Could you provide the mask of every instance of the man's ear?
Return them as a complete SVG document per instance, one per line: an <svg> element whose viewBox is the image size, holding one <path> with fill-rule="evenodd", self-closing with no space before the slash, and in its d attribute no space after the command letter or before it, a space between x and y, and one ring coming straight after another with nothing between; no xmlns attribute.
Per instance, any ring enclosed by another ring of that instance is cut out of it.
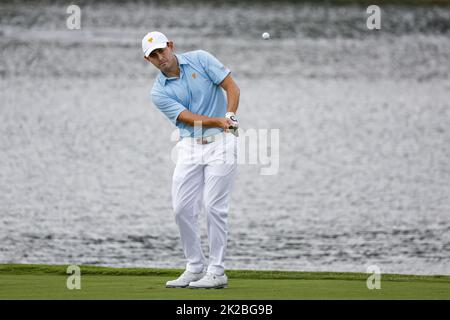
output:
<svg viewBox="0 0 450 320"><path fill-rule="evenodd" d="M167 45L172 51L174 50L174 46L173 41L169 41L168 40Z"/></svg>

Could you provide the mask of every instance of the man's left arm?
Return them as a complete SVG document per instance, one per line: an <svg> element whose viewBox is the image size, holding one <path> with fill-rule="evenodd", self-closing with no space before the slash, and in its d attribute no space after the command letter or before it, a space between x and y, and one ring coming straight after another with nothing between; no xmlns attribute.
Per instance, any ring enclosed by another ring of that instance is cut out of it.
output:
<svg viewBox="0 0 450 320"><path fill-rule="evenodd" d="M229 112L236 113L239 104L240 90L230 74L229 75L224 78L224 79L220 84L221 87L226 91L227 99L227 113Z"/></svg>
<svg viewBox="0 0 450 320"><path fill-rule="evenodd" d="M219 85L226 91L227 95L227 112L224 117L227 118L230 125L230 132L234 134L235 136L239 136L238 132L238 128L239 124L235 114L238 108L240 92L239 88L233 79L229 73L225 78Z"/></svg>

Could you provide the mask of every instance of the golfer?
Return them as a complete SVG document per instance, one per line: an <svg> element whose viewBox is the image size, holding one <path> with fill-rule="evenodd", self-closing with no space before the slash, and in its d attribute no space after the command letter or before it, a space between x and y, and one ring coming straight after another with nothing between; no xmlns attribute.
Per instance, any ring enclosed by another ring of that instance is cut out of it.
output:
<svg viewBox="0 0 450 320"><path fill-rule="evenodd" d="M227 217L231 193L236 175L237 163L237 133L238 123L235 114L238 107L240 90L230 75L230 71L210 53L200 50L178 54L174 53L174 44L162 33L154 31L147 34L141 41L145 59L160 70L151 92L152 102L180 131L180 139L177 143L178 156L172 179L172 203L184 253L187 262L186 269L179 278L166 282L166 287L213 288L223 288L227 286L227 278L224 268L224 261L227 244ZM209 246L209 262L205 258L201 246L198 216L202 208L206 211Z"/></svg>

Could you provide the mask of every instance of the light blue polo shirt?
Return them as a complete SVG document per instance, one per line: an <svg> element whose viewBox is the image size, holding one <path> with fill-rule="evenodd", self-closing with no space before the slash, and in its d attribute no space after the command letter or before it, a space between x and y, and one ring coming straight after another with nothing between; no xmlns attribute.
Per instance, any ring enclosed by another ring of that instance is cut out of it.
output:
<svg viewBox="0 0 450 320"><path fill-rule="evenodd" d="M160 111L164 113L167 118L179 128L181 137L193 136L208 136L224 131L220 128L202 128L202 132L196 127L194 133L194 127L188 125L176 120L179 114L183 111L187 109L196 114L204 115L210 117L224 117L226 112L227 104L226 98L223 90L219 85L230 72L227 68L212 55L204 50L198 50L176 55L180 69L180 76L168 78L160 71L153 86L151 93L152 101Z"/></svg>

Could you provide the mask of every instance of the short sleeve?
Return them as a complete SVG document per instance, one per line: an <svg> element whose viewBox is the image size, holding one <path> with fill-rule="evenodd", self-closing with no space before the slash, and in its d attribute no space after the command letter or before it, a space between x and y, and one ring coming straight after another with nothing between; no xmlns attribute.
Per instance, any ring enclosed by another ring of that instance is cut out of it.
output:
<svg viewBox="0 0 450 320"><path fill-rule="evenodd" d="M203 50L199 50L199 60L205 71L214 84L219 85L231 71L222 64L219 60L209 53Z"/></svg>
<svg viewBox="0 0 450 320"><path fill-rule="evenodd" d="M180 113L186 109L183 105L172 98L171 98L159 93L152 93L151 97L153 102L156 106L172 123L176 125L177 119Z"/></svg>

